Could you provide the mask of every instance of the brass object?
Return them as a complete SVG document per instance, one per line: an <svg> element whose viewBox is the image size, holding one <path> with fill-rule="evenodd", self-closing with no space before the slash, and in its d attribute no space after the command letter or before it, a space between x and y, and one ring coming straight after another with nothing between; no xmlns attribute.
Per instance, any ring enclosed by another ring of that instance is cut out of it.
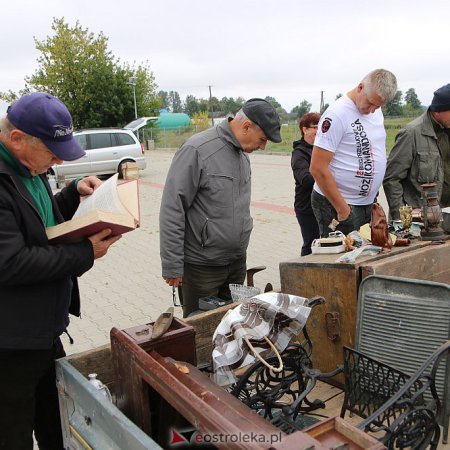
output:
<svg viewBox="0 0 450 450"><path fill-rule="evenodd" d="M412 207L408 205L404 205L399 208L400 217L403 227L404 230L408 230L411 226L412 222L412 211L413 211Z"/></svg>

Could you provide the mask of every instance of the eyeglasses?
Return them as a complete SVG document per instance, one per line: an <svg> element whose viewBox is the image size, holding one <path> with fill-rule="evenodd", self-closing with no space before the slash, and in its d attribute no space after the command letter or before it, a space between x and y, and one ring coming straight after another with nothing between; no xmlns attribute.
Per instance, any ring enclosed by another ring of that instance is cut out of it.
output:
<svg viewBox="0 0 450 450"><path fill-rule="evenodd" d="M307 128L316 129L318 128L318 125L310 125L312 126L308 126Z"/></svg>

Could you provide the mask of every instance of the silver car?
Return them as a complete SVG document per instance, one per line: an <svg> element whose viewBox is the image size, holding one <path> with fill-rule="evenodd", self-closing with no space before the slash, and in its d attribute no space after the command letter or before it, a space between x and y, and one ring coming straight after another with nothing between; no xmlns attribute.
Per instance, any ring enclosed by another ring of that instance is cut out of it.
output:
<svg viewBox="0 0 450 450"><path fill-rule="evenodd" d="M80 176L113 174L118 172L120 177L122 176L122 165L127 162L136 162L139 169L146 169L146 162L144 154L144 149L132 131L126 129L104 128L102 129L88 129L74 132L74 137L86 152L85 156L77 160L64 162L60 165L53 166L49 171L51 175L55 175L59 183L66 179L72 179Z"/></svg>

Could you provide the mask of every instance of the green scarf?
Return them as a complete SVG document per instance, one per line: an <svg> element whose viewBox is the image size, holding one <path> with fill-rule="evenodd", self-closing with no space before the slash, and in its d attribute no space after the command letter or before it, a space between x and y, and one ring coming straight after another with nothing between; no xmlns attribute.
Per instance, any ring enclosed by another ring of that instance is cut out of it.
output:
<svg viewBox="0 0 450 450"><path fill-rule="evenodd" d="M0 156L6 163L9 166L15 171L29 192L42 219L45 227L56 225L58 223L54 214L51 200L45 185L40 176L32 176L26 167L21 164L7 149L0 141Z"/></svg>

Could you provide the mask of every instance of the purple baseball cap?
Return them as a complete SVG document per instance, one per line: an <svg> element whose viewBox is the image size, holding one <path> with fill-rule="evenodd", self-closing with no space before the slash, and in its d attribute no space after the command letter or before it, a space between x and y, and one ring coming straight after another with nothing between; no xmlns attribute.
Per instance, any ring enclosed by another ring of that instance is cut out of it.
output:
<svg viewBox="0 0 450 450"><path fill-rule="evenodd" d="M58 99L50 94L42 92L37 92L24 95L16 101L9 107L7 115L8 120L18 129L32 136L39 138L46 145L49 150L62 160L67 161L75 160L84 156L85 152L73 137L73 127L72 118L66 106Z"/></svg>

